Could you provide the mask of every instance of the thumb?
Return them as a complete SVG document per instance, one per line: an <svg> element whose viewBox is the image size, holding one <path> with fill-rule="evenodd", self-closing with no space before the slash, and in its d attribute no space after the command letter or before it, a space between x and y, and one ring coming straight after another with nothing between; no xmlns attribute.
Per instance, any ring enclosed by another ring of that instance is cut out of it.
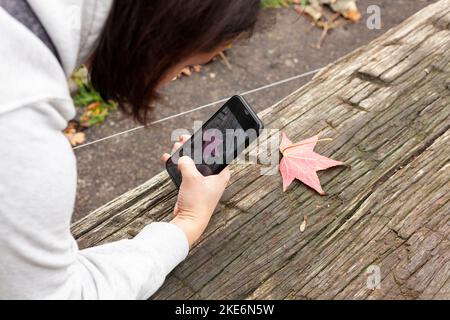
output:
<svg viewBox="0 0 450 320"><path fill-rule="evenodd" d="M180 158L178 162L178 169L181 173L183 180L187 178L195 177L202 174L198 171L194 162L190 157L185 156L181 158Z"/></svg>
<svg viewBox="0 0 450 320"><path fill-rule="evenodd" d="M229 169L227 168L225 168L220 174L216 176L216 180L217 178L223 185L225 187L227 186L229 182L231 177L231 173Z"/></svg>
<svg viewBox="0 0 450 320"><path fill-rule="evenodd" d="M231 172L229 168L228 167L223 170L222 171L219 175L220 178L224 180L230 180L231 176Z"/></svg>

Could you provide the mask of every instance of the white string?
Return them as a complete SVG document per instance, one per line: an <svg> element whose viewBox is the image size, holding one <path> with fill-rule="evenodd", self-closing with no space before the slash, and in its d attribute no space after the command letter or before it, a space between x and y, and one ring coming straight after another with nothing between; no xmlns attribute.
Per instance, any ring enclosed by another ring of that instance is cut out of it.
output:
<svg viewBox="0 0 450 320"><path fill-rule="evenodd" d="M260 87L242 93L239 95L244 96L264 90L286 83L315 74L324 69L320 68L315 70L314 70L301 74ZM147 127L153 125L165 122L182 116L202 110L216 105L222 103L226 102L232 97L228 97L223 99L206 104L196 108L191 109L187 111L176 114L150 123ZM121 132L87 143L74 148L72 149L77 150L83 148L118 137L124 135L146 128L146 126L139 126L134 128Z"/></svg>

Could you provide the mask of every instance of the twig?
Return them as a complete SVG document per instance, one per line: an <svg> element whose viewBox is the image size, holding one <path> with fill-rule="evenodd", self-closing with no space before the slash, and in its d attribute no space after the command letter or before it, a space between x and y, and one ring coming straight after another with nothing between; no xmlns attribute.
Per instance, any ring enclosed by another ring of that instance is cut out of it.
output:
<svg viewBox="0 0 450 320"><path fill-rule="evenodd" d="M222 51L220 54L220 56L225 64L228 68L228 69L232 70L232 66L228 59Z"/></svg>

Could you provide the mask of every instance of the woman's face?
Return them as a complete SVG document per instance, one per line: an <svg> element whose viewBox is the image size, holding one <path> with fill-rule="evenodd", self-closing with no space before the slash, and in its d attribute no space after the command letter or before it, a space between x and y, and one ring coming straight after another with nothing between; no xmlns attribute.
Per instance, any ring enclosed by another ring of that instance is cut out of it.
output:
<svg viewBox="0 0 450 320"><path fill-rule="evenodd" d="M175 78L180 75L183 69L189 66L203 65L208 63L215 57L226 49L230 44L224 44L209 52L201 53L196 54L190 57L185 59L168 71L166 75L160 83L159 85L160 87L170 82Z"/></svg>

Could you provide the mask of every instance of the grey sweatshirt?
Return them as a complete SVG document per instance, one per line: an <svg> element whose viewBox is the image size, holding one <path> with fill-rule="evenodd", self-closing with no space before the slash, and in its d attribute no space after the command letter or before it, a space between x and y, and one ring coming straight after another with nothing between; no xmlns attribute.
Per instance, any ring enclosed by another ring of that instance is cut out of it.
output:
<svg viewBox="0 0 450 320"><path fill-rule="evenodd" d="M157 290L174 267L186 258L189 248L186 236L178 227L167 223L155 223L148 226L134 239L121 241L80 251L70 232L70 223L75 200L77 176L75 156L67 140L61 132L75 115L75 110L68 90L67 77L91 52L109 12L113 0L28 0L31 6L46 29L60 56L61 64L39 38L0 8L0 227L0 299L144 299L149 297Z"/></svg>

